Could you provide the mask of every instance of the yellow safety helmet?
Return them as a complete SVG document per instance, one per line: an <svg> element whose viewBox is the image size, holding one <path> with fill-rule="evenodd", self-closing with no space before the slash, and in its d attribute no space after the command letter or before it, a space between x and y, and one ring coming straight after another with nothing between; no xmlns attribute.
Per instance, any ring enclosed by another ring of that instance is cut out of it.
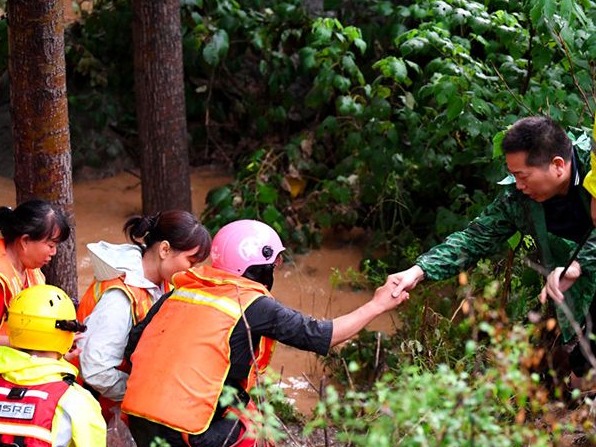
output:
<svg viewBox="0 0 596 447"><path fill-rule="evenodd" d="M590 160L591 158L591 169L588 173L584 179L583 185L594 198L596 198L596 142L596 114L595 117L592 138L592 146Z"/></svg>
<svg viewBox="0 0 596 447"><path fill-rule="evenodd" d="M74 339L74 332L84 331L84 326L79 324L76 320L76 310L72 301L64 291L57 287L49 285L36 285L25 289L11 299L8 309L7 329L10 346L17 348L32 350L57 352L64 355L72 346Z"/></svg>

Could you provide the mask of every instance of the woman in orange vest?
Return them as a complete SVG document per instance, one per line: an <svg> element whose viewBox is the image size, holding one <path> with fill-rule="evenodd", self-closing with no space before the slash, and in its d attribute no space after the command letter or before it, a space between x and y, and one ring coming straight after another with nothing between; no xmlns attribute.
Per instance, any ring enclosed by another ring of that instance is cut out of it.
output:
<svg viewBox="0 0 596 447"><path fill-rule="evenodd" d="M211 244L210 235L193 214L182 210L170 210L147 216L132 217L125 224L123 230L132 244L113 244L102 242L88 244L95 278L81 300L77 313L78 321L84 321L88 329L78 344L82 351L79 358L81 373L84 382L99 395L106 420L110 417L109 408L123 399L129 368L123 363L124 351L131 327L142 320L155 301L171 288L169 284L173 273L187 269L208 257Z"/></svg>
<svg viewBox="0 0 596 447"><path fill-rule="evenodd" d="M332 347L356 334L378 315L395 307L408 297L407 292L394 299L391 295L393 285L388 283L377 289L372 300L350 313L331 320L317 320L285 306L271 297L275 268L281 264L284 247L277 233L265 223L252 220L239 220L224 226L214 237L211 252L212 265L193 268L175 275L173 281L175 288L171 294L165 296L153 307L144 321L132 331L127 353L134 349L131 359L132 368L121 410L129 415L129 425L138 447L149 447L155 437L164 438L171 446L212 447L253 447L257 441L249 437L248 420L241 417L240 421L224 417L227 411L237 412L233 407L222 407L218 402L225 385L236 389L237 401L254 408L248 393L269 364L275 341L323 355Z"/></svg>
<svg viewBox="0 0 596 447"><path fill-rule="evenodd" d="M13 210L9 207L0 207L0 230L2 237L0 237L0 316L1 320L0 337L0 345L8 345L8 340L3 323L5 318L7 308L13 296L17 295L21 290L34 285L45 283L45 277L41 271L41 267L50 262L51 258L56 254L58 244L68 239L71 230L67 219L59 209L48 202L42 200L34 199L22 203Z"/></svg>

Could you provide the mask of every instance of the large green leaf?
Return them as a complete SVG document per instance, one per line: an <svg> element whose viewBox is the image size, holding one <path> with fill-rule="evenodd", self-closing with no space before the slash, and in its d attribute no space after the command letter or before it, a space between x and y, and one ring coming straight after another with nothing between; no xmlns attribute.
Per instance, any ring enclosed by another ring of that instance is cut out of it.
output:
<svg viewBox="0 0 596 447"><path fill-rule="evenodd" d="M256 198L259 203L268 204L272 204L276 202L278 197L278 192L275 186L269 184L261 183L257 186Z"/></svg>
<svg viewBox="0 0 596 447"><path fill-rule="evenodd" d="M493 149L492 153L494 158L502 157L504 154L502 146L502 144L506 131L507 130L502 130L494 135L492 142L493 144Z"/></svg>
<svg viewBox="0 0 596 447"><path fill-rule="evenodd" d="M403 59L391 56L378 61L372 67L379 69L384 76L392 79L399 83L404 82L407 78L407 69Z"/></svg>
<svg viewBox="0 0 596 447"><path fill-rule="evenodd" d="M357 115L361 113L363 109L362 105L358 103L355 99L350 96L341 96L337 98L336 105L338 112L342 115Z"/></svg>
<svg viewBox="0 0 596 447"><path fill-rule="evenodd" d="M203 50L203 56L205 60L209 65L213 66L217 66L220 62L226 55L228 51L229 47L229 37L227 32L222 29L218 29L213 35L211 41L206 44Z"/></svg>
<svg viewBox="0 0 596 447"><path fill-rule="evenodd" d="M458 96L452 96L449 102L447 109L447 116L449 120L453 120L462 112L464 105L462 98Z"/></svg>
<svg viewBox="0 0 596 447"><path fill-rule="evenodd" d="M224 186L211 190L207 196L206 203L210 206L216 208L220 207L224 204L231 204L232 200L232 191L228 186Z"/></svg>

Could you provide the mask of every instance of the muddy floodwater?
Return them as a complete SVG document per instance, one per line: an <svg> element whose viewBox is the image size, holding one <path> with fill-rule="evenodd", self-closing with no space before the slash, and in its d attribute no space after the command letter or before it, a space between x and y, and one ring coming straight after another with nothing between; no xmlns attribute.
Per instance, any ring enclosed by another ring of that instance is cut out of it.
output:
<svg viewBox="0 0 596 447"><path fill-rule="evenodd" d="M273 295L285 304L317 318L330 318L349 312L370 299L372 291L337 290L331 287L330 276L334 268L344 272L350 267L357 270L362 254L361 246L362 240L356 235L347 234L324 242L323 247L303 255L297 255L293 261L284 264L276 274ZM141 188L139 179L129 173L124 172L110 178L77 182L74 187L79 294L83 292L92 280L92 273L86 243L102 240L114 243L126 242L121 227L129 216L141 213ZM308 415L319 397L308 382L318 386L325 371L315 355L279 344L273 356L272 368L281 374L286 395L295 402L297 410ZM205 206L206 193L212 188L227 183L231 178L220 171L196 167L192 172L191 181L194 213L200 216ZM0 204L15 206L15 193L12 179L0 177ZM368 325L367 329L393 332L396 314L387 313Z"/></svg>

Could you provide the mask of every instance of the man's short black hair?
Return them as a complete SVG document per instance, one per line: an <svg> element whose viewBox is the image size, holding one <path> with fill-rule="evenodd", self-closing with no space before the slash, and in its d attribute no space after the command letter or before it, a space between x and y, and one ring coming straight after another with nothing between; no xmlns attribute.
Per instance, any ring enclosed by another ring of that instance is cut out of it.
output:
<svg viewBox="0 0 596 447"><path fill-rule="evenodd" d="M527 152L526 165L536 167L543 167L549 164L555 156L561 156L565 161L571 160L572 150L572 142L566 134L564 130L549 117L536 116L521 119L514 123L507 132L503 140L502 147L505 154L521 152Z"/></svg>

